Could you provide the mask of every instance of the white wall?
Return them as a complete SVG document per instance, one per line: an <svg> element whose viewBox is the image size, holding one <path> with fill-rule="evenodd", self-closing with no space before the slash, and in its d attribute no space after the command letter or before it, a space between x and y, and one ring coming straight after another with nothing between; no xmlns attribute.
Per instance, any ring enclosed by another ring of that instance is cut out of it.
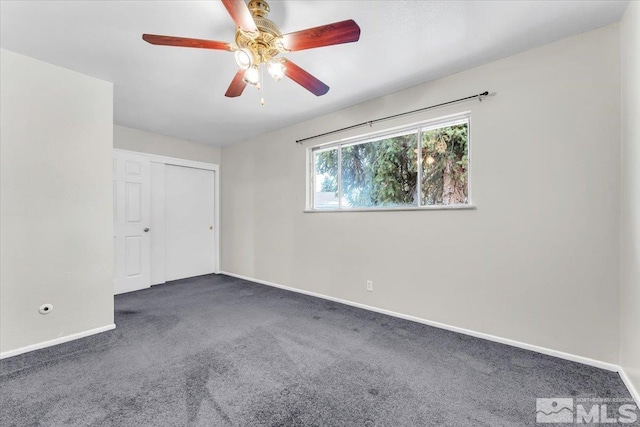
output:
<svg viewBox="0 0 640 427"><path fill-rule="evenodd" d="M1 54L0 101L1 214L0 261L2 266L0 278L0 348L3 353L20 348L113 324L112 239L112 171L113 91L112 84L2 49ZM42 303L53 303L54 311L46 315L39 314L38 309Z"/></svg>
<svg viewBox="0 0 640 427"><path fill-rule="evenodd" d="M222 185L222 270L443 323L613 363L618 361L619 329L620 111L619 32L616 24L359 105L222 149L225 170ZM498 93L485 101L455 106L374 127L388 126L470 110L472 115L472 191L477 210L385 212L305 213L305 148L295 144L294 140L349 125L485 91ZM366 279L374 280L375 293L365 292Z"/></svg>
<svg viewBox="0 0 640 427"><path fill-rule="evenodd" d="M635 386L636 390L640 391L640 182L640 3L631 1L621 23L622 123L622 190L621 199L622 203L621 218L621 346L620 363Z"/></svg>
<svg viewBox="0 0 640 427"><path fill-rule="evenodd" d="M113 147L117 148L146 153L197 161L216 164L220 164L220 148L189 141L121 126L115 125L113 130L114 134Z"/></svg>

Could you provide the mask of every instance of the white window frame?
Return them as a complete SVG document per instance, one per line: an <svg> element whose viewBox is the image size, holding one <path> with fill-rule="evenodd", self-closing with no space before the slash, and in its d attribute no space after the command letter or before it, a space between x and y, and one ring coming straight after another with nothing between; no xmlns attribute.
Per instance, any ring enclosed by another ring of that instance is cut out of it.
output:
<svg viewBox="0 0 640 427"><path fill-rule="evenodd" d="M399 211L424 210L463 210L476 209L472 202L471 179L472 152L471 135L471 112L464 112L418 122L402 126L369 133L316 145L307 148L307 186L306 208L303 212L314 213L343 212ZM418 150L417 159L422 159L422 132L454 125L465 123L468 127L468 156L467 203L451 205L421 205L422 177L422 167L418 167L417 185L418 205L391 207L360 207L356 208L342 207L341 162L342 147L353 145L396 135L405 135L413 131L417 133L417 140ZM338 193L338 208L315 208L315 153L338 148L338 175L337 179Z"/></svg>

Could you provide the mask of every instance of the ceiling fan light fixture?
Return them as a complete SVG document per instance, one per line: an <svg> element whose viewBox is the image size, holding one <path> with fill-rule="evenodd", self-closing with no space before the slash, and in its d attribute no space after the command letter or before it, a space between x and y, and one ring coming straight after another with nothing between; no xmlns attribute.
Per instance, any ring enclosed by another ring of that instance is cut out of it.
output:
<svg viewBox="0 0 640 427"><path fill-rule="evenodd" d="M282 60L276 59L272 59L267 65L267 69L272 78L277 81L281 80L285 76L286 68Z"/></svg>
<svg viewBox="0 0 640 427"><path fill-rule="evenodd" d="M243 79L246 83L251 85L256 87L259 83L260 79L260 74L257 66L253 65L245 71Z"/></svg>
<svg viewBox="0 0 640 427"><path fill-rule="evenodd" d="M246 48L242 48L244 49L239 49L235 51L235 60L240 69L246 70L250 69L254 63L253 55L251 51Z"/></svg>
<svg viewBox="0 0 640 427"><path fill-rule="evenodd" d="M278 25L266 17L271 10L267 0L245 0L220 0L235 24L235 43L231 43L219 41L149 34L143 34L141 39L153 45L219 50L233 53L238 69L225 95L231 99L240 96L247 85L251 85L262 91L265 67L276 82L287 77L318 97L324 95L330 90L327 85L288 59L275 57L284 52L292 52L359 41L361 28L351 19L288 33L282 34Z"/></svg>

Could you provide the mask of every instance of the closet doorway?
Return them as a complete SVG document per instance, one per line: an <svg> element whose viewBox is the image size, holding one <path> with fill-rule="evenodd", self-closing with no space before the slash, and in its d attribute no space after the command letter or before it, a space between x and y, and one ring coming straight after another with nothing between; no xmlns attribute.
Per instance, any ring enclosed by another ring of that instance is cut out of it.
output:
<svg viewBox="0 0 640 427"><path fill-rule="evenodd" d="M149 185L149 197L142 197L139 203L148 204L140 209L149 213L148 224L144 228L143 236L149 238L149 257L141 257L141 263L147 263L146 269L150 272L145 283L136 283L136 286L119 286L116 279L115 294L122 293L145 288L175 280L218 272L219 260L219 172L218 165L133 152L115 149L114 158L132 157L141 161L147 160L149 167L140 170L144 176L140 179ZM118 253L120 247L114 245L114 256L122 258ZM116 278L121 275L116 264Z"/></svg>

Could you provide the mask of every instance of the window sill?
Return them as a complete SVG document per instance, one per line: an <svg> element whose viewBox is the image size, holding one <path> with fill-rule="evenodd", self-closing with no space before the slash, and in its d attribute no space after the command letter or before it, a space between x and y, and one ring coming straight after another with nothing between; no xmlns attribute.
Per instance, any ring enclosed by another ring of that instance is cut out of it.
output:
<svg viewBox="0 0 640 427"><path fill-rule="evenodd" d="M403 207L398 207L380 208L376 207L372 208L336 209L305 209L302 213L324 213L347 212L381 212L404 211L421 211L444 210L475 210L478 208L474 205L466 204L468 205L443 205L437 206Z"/></svg>

